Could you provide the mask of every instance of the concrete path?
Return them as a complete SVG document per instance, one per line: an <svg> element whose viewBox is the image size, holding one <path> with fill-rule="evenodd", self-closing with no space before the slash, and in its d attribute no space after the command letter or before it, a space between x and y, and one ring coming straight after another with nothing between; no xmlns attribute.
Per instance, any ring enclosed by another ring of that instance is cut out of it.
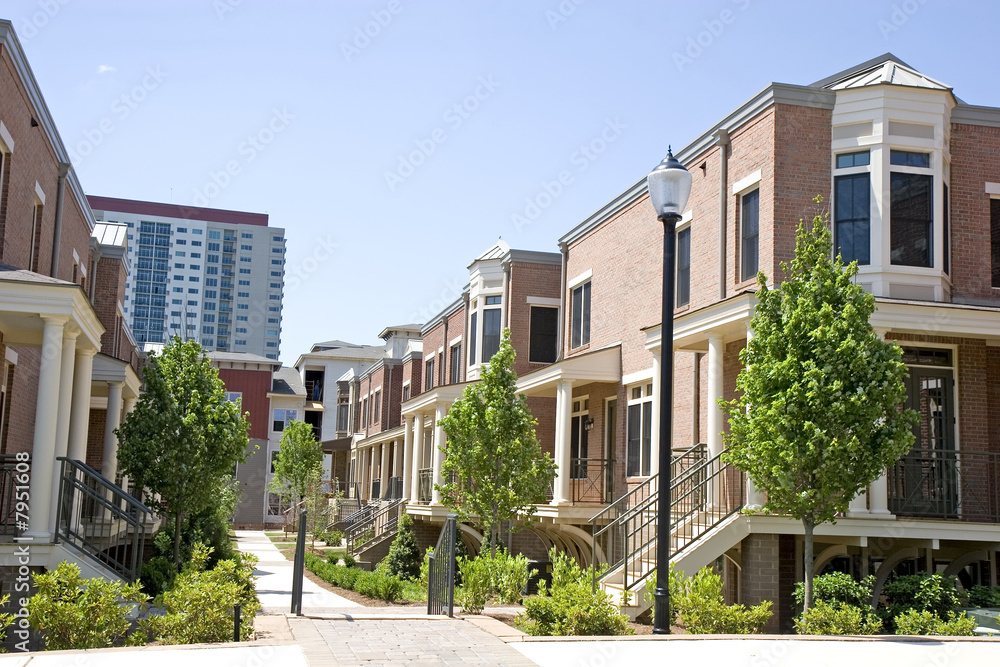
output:
<svg viewBox="0 0 1000 667"><path fill-rule="evenodd" d="M257 593L262 605L262 613L289 613L291 608L291 594L293 574L293 562L286 559L262 531L236 531L237 545L238 550L255 554L258 558L257 570L255 574L257 581ZM303 613L309 615L326 611L362 607L358 603L330 592L304 577L303 586Z"/></svg>

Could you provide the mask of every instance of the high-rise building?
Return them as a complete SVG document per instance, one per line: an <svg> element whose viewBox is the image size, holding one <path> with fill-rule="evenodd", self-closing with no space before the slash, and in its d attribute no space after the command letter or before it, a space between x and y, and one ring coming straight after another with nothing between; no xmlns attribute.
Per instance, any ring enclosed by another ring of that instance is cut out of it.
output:
<svg viewBox="0 0 1000 667"><path fill-rule="evenodd" d="M278 359L281 327L285 244L284 229L268 226L268 214L251 213L93 196L87 196L97 220L127 224L129 256L133 269L127 282L124 312L138 343L163 343L175 335L199 341L206 350L250 353Z"/></svg>

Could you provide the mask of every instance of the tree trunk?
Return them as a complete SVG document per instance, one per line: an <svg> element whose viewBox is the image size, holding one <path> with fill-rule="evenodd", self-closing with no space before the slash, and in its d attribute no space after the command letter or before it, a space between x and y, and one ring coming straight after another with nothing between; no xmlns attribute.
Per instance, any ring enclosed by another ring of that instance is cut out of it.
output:
<svg viewBox="0 0 1000 667"><path fill-rule="evenodd" d="M813 533L815 524L812 518L802 518L805 533L803 558L804 562L804 609L809 609L812 605L812 592L813 576L814 554L814 544Z"/></svg>
<svg viewBox="0 0 1000 667"><path fill-rule="evenodd" d="M181 519L182 521L181 513L178 511L175 515L175 520L174 531L175 529L174 540L173 557L175 568L179 573L181 569L180 556Z"/></svg>

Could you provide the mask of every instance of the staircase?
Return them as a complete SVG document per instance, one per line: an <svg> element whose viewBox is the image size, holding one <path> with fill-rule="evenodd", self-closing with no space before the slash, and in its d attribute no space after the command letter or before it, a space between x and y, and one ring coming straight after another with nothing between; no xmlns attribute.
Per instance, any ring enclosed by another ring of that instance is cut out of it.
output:
<svg viewBox="0 0 1000 667"><path fill-rule="evenodd" d="M346 530L347 552L363 562L374 563L387 553L389 545L396 534L399 519L401 515L404 503L403 499L399 498L377 505L370 505L363 508L355 522Z"/></svg>
<svg viewBox="0 0 1000 667"><path fill-rule="evenodd" d="M674 457L671 468L670 549L672 563L677 563L698 548L699 542L713 552L708 561L713 560L739 541L738 531L725 531L727 525L736 519L744 499L743 476L737 469L723 462L719 456L709 459L701 444ZM593 539L593 563L607 565L607 569L594 583L623 603L636 605L628 612L637 615L649 607L642 593L646 579L656 568L659 486L659 475L654 475L591 519Z"/></svg>

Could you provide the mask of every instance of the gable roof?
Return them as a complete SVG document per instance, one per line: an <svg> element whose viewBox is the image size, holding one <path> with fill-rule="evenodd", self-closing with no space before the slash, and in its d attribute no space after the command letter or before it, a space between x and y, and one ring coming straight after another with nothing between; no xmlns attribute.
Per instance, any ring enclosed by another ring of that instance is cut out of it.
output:
<svg viewBox="0 0 1000 667"><path fill-rule="evenodd" d="M301 379L299 372L294 368L282 366L272 375L272 388L270 393L283 395L305 397L306 391Z"/></svg>
<svg viewBox="0 0 1000 667"><path fill-rule="evenodd" d="M832 90L840 90L886 84L942 90L950 90L949 86L924 75L889 52L873 59L815 83L811 86Z"/></svg>

